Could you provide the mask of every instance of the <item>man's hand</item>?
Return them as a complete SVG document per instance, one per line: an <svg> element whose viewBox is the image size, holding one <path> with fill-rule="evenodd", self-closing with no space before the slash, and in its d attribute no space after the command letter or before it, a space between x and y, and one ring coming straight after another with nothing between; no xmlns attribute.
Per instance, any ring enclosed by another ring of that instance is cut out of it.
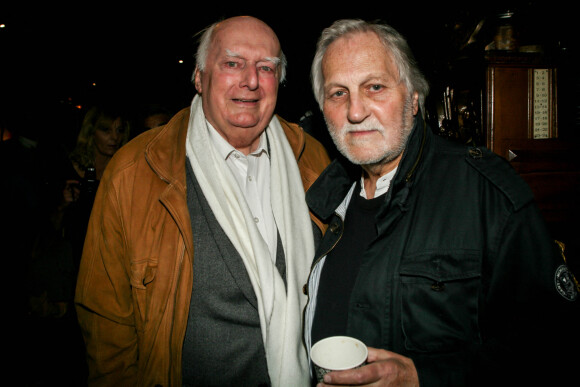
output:
<svg viewBox="0 0 580 387"><path fill-rule="evenodd" d="M67 180L64 188L62 192L63 196L62 195L62 200L61 207L64 208L73 203L79 198L80 193L79 184L80 182L76 180Z"/></svg>
<svg viewBox="0 0 580 387"><path fill-rule="evenodd" d="M389 351L369 347L368 352L367 365L356 369L330 372L324 376L324 382L317 386L338 385L353 385L392 386L419 386L417 371L411 359Z"/></svg>

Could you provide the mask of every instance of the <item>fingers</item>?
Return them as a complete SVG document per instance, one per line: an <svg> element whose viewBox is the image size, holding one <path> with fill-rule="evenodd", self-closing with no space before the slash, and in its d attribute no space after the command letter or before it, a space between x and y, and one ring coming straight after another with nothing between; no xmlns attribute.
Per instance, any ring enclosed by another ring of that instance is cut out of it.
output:
<svg viewBox="0 0 580 387"><path fill-rule="evenodd" d="M69 189L77 187L81 183L77 180L66 180L65 185L65 189Z"/></svg>
<svg viewBox="0 0 580 387"><path fill-rule="evenodd" d="M379 349L371 347L368 347L368 353L367 362L371 363L372 362L380 361L381 360L385 360L399 356L401 356L397 354L383 349Z"/></svg>
<svg viewBox="0 0 580 387"><path fill-rule="evenodd" d="M369 365L355 369L342 371L334 371L329 373L324 376L324 384L321 386L330 385L366 385L378 380L376 374Z"/></svg>
<svg viewBox="0 0 580 387"><path fill-rule="evenodd" d="M330 372L324 376L324 383L327 385L367 385L372 384L378 386L401 385L418 386L418 376L413 361L409 358L403 356L396 353L380 349L369 348L368 364L359 368L350 370Z"/></svg>
<svg viewBox="0 0 580 387"><path fill-rule="evenodd" d="M76 180L67 180L65 184L65 188L63 190L63 197L66 203L67 202L73 202L77 200L79 196L80 192L79 187L78 189L79 182Z"/></svg>

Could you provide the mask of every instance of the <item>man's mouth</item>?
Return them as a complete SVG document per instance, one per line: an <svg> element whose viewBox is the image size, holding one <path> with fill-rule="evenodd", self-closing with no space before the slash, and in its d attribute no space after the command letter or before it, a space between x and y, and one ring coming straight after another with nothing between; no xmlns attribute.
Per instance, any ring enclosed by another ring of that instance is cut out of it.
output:
<svg viewBox="0 0 580 387"><path fill-rule="evenodd" d="M258 99L233 99L234 102L247 103L257 103L258 101Z"/></svg>
<svg viewBox="0 0 580 387"><path fill-rule="evenodd" d="M355 130L351 130L347 131L348 134L355 135L362 135L371 133L379 131L376 129L357 129Z"/></svg>

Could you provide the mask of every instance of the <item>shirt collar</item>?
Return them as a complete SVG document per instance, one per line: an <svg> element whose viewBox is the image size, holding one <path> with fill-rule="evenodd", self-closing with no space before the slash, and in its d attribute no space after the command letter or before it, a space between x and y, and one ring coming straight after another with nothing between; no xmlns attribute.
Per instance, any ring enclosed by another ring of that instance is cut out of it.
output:
<svg viewBox="0 0 580 387"><path fill-rule="evenodd" d="M213 145L222 159L226 160L230 155L235 154L244 155L237 150L223 138L213 126L206 120L207 123L209 136ZM264 130L260 136L260 141L258 146L256 150L250 153L249 155L259 156L263 153L269 157L269 155L266 144L267 144L267 139L266 130Z"/></svg>
<svg viewBox="0 0 580 387"><path fill-rule="evenodd" d="M390 186L390 184L397 170L397 167L393 169L393 170L382 176L377 180L375 190L374 197L377 197L387 192ZM366 192L364 188L364 174L362 174L361 179L361 190L360 195L366 198L367 197Z"/></svg>

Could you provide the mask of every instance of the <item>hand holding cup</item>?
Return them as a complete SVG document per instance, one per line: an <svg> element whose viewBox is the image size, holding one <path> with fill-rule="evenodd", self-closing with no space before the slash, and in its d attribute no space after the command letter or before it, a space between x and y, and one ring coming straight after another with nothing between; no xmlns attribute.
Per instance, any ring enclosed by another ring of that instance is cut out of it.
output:
<svg viewBox="0 0 580 387"><path fill-rule="evenodd" d="M325 374L332 371L346 370L357 368L365 364L368 354L368 349L364 343L354 338L345 336L332 336L319 341L312 346L311 353L311 357L318 382L322 382Z"/></svg>

